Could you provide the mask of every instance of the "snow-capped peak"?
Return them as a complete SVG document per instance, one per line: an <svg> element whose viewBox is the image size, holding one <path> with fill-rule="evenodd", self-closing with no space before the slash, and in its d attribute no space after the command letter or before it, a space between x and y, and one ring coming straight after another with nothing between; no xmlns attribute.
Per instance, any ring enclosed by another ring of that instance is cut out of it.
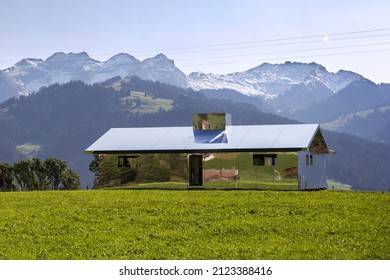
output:
<svg viewBox="0 0 390 280"><path fill-rule="evenodd" d="M187 76L179 69L175 65L174 61L161 53L153 57L140 61L131 55L124 53L117 54L104 62L92 59L86 52L74 53L57 52L45 60L28 58L1 72L8 82L17 86L12 87L19 90L13 94L28 93L38 90L40 87L55 83L65 83L71 80L81 80L87 83L101 82L116 76L123 77L137 75L142 79L162 82L185 88L190 87L195 90L212 89L232 89L247 95L256 95L268 100L276 98L288 92L297 91L297 87L304 86L314 90L319 89L335 93L357 79L362 78L358 74L347 71L340 71L336 73L330 73L321 65L314 63L286 62L282 64L276 64L264 63L247 71L221 75L212 73L194 72ZM6 97L0 97L0 103Z"/></svg>
<svg viewBox="0 0 390 280"><path fill-rule="evenodd" d="M222 75L210 74L205 74L200 72L192 73L188 76L189 86L196 90L207 89L221 89L225 88L235 90L247 95L259 95L268 98L274 98L282 94L296 85L306 85L312 83L320 83L324 85L333 92L336 92L343 88L353 81L361 77L361 76L352 72L348 75L341 73L331 73L327 71L325 67L314 62L310 63L290 62L288 61L283 64L276 64L264 63L258 66L243 72Z"/></svg>
<svg viewBox="0 0 390 280"><path fill-rule="evenodd" d="M44 61L41 59L28 58L24 59L15 64L14 68L15 67L31 67L35 68L39 66Z"/></svg>
<svg viewBox="0 0 390 280"><path fill-rule="evenodd" d="M72 53L72 52L65 54L67 53L62 52L59 52L55 53L46 59L45 62L51 63L56 62L73 61L77 62L84 61L92 61L96 62L98 61L94 60L91 58L89 56L86 52L76 53Z"/></svg>
<svg viewBox="0 0 390 280"><path fill-rule="evenodd" d="M157 55L153 58L156 59L166 61L172 61L174 60L170 60L167 56L162 53L161 53Z"/></svg>
<svg viewBox="0 0 390 280"><path fill-rule="evenodd" d="M115 55L103 63L106 65L115 64L133 63L139 63L140 61L133 56L129 54L125 53L122 53Z"/></svg>
<svg viewBox="0 0 390 280"><path fill-rule="evenodd" d="M43 86L47 86L54 83L65 83L74 80L81 80L87 83L101 82L116 76L126 77L136 75L142 79L162 82L181 87L187 87L187 76L175 66L174 61L170 59L163 54L141 61L130 55L125 53L118 54L103 62L93 59L85 52L77 53L72 53L56 52L45 60L28 58L20 61L13 66L6 69L0 72L7 81L4 85L9 84L7 91L7 95L1 96L1 88L2 84L0 84L0 102L11 96L16 96L22 94L27 94L38 90Z"/></svg>
<svg viewBox="0 0 390 280"><path fill-rule="evenodd" d="M163 54L161 53L152 58L148 58L142 61L144 64L153 65L170 66L168 67L174 66L174 61L170 59L166 56Z"/></svg>

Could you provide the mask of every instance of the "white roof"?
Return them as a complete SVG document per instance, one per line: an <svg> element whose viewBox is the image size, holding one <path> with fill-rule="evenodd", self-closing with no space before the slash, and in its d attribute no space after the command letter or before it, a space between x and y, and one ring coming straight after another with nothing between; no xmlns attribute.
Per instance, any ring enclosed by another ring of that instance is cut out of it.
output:
<svg viewBox="0 0 390 280"><path fill-rule="evenodd" d="M113 128L108 131L87 149L86 153L102 154L109 153L146 153L169 152L189 152L226 151L274 151L289 150L296 151L308 149L319 128L319 124L289 124L287 125L261 125L239 126L227 126L226 131L222 131L225 135L227 140L226 143L212 143L212 139L207 140L194 137L194 131L192 127L154 127L132 128ZM205 136L215 138L215 134L212 136Z"/></svg>

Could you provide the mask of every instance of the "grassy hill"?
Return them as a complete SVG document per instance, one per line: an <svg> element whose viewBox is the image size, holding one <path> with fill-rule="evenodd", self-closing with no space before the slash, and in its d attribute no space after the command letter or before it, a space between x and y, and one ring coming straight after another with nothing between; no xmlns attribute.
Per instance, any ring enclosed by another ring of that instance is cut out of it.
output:
<svg viewBox="0 0 390 280"><path fill-rule="evenodd" d="M358 136L367 139L371 141L383 143L389 145L390 141L390 135L389 131L390 125L390 106L384 106L373 109L360 111L350 114L343 116L338 117L337 119L321 125L323 128L328 129L333 131L342 132Z"/></svg>
<svg viewBox="0 0 390 280"><path fill-rule="evenodd" d="M121 105L126 109L122 109L130 112L147 113L154 113L160 110L168 111L172 109L173 100L148 96L145 92L130 91L129 95L121 98Z"/></svg>
<svg viewBox="0 0 390 280"><path fill-rule="evenodd" d="M0 207L2 214L0 221L0 259L208 259L390 259L390 193L337 192L333 191L305 192L245 191L162 191L71 191L0 193Z"/></svg>

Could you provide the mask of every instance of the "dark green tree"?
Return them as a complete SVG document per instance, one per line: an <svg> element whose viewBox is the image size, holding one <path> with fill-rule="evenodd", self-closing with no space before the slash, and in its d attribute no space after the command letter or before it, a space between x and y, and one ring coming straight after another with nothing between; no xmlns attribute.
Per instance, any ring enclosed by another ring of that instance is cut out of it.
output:
<svg viewBox="0 0 390 280"><path fill-rule="evenodd" d="M34 190L58 190L62 189L69 190L78 189L80 185L80 176L72 170L67 170L66 162L60 159L50 158L44 161L37 158L33 158L31 159L25 159L17 161L12 165L8 163L0 163L0 169L3 175L4 183L2 190L6 191L19 190L23 191Z"/></svg>
<svg viewBox="0 0 390 280"><path fill-rule="evenodd" d="M67 170L62 173L62 185L63 189L68 190L76 190L79 188L80 184L80 179L79 175L72 170Z"/></svg>
<svg viewBox="0 0 390 280"><path fill-rule="evenodd" d="M16 182L17 182L18 188L19 189L23 191L28 190L37 190L38 188L38 184L35 178L35 177L32 166L33 164L31 159L24 159L18 161L14 163L13 168L13 176Z"/></svg>
<svg viewBox="0 0 390 280"><path fill-rule="evenodd" d="M63 174L66 170L67 164L66 166L66 162L60 159L53 158L49 158L45 160L44 164L46 169L47 175L47 177L50 183L51 187L51 188L56 190L61 189L60 185L63 180L62 179Z"/></svg>
<svg viewBox="0 0 390 280"><path fill-rule="evenodd" d="M43 161L37 158L32 158L31 161L30 165L31 170L34 175L36 182L36 184L40 190L45 190L50 189L50 183L48 179L48 174L47 170Z"/></svg>
<svg viewBox="0 0 390 280"><path fill-rule="evenodd" d="M13 175L13 166L10 164L6 162L2 162L4 163L0 163L0 172L2 173L3 179L3 185L1 190L4 191L10 191L15 190L14 180Z"/></svg>
<svg viewBox="0 0 390 280"><path fill-rule="evenodd" d="M89 170L95 175L94 182L94 187L95 187L99 186L99 182L100 170L99 166L100 164L100 159L99 155L94 155L94 159L90 162L89 166Z"/></svg>

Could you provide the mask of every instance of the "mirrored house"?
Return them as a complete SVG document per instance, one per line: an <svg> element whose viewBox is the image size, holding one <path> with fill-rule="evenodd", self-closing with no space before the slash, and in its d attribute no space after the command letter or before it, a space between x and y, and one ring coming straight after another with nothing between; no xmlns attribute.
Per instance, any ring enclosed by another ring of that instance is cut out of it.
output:
<svg viewBox="0 0 390 280"><path fill-rule="evenodd" d="M100 162L99 169L99 187L157 188L180 189L192 188L215 189L257 189L298 190L326 188L326 156L331 153L327 146L318 124L259 125L243 126L231 126L231 115L223 113L197 114L193 116L193 127L112 128L108 131L87 149L86 153L99 155Z"/></svg>

